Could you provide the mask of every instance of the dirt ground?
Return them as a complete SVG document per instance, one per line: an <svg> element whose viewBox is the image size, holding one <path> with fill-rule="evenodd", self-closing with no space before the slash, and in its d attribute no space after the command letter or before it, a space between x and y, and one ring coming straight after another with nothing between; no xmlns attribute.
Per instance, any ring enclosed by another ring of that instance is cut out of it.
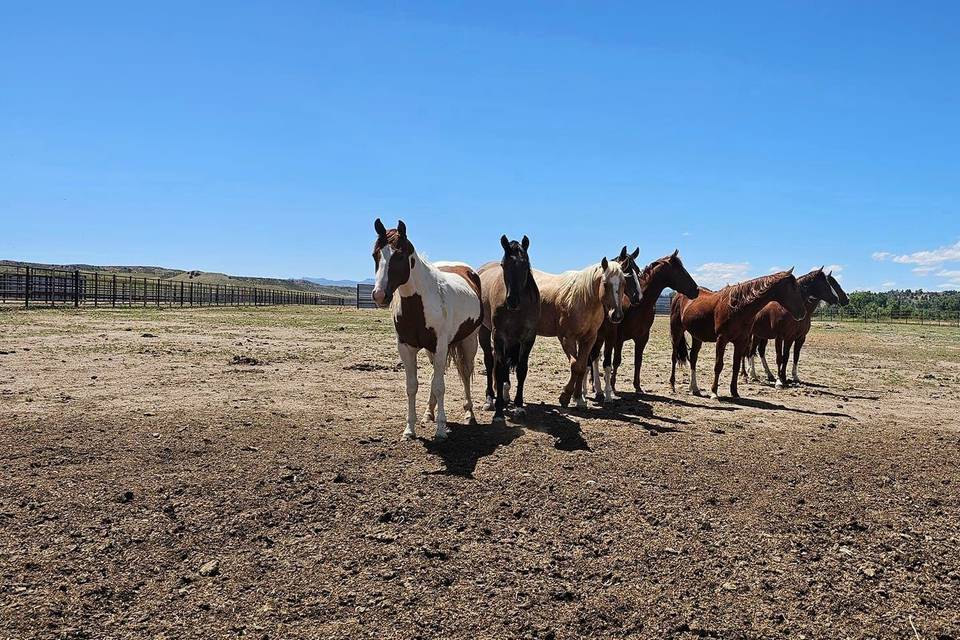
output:
<svg viewBox="0 0 960 640"><path fill-rule="evenodd" d="M582 411L556 407L566 365L556 340L540 339L531 360L527 421L496 426L478 405L479 426L454 425L448 443L400 442L405 414L404 384L389 317L383 312L302 307L249 309L158 310L0 310L0 638L581 638L960 638L960 331L949 328L815 324L799 372L810 383L780 391L755 382L741 385L742 402L670 394L667 325L659 318L644 361L645 395ZM447 377L449 417L458 421L463 393L453 371ZM706 347L700 362L700 386L707 388L714 354ZM478 363L474 395L483 396L482 363ZM421 358L421 412L428 377ZM631 380L633 364L625 364L622 379Z"/></svg>

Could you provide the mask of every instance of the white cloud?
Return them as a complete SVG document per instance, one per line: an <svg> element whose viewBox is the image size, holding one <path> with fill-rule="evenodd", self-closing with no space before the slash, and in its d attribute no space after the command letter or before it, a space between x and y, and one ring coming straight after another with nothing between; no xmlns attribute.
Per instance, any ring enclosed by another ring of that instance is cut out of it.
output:
<svg viewBox="0 0 960 640"><path fill-rule="evenodd" d="M939 268L935 266L924 266L922 267L916 267L912 269L912 272L919 275L924 276L928 275Z"/></svg>
<svg viewBox="0 0 960 640"><path fill-rule="evenodd" d="M687 231L685 231L680 234L684 237L689 237L692 235L691 232Z"/></svg>
<svg viewBox="0 0 960 640"><path fill-rule="evenodd" d="M941 270L936 273L937 277L938 276L956 280L960 280L960 270Z"/></svg>
<svg viewBox="0 0 960 640"><path fill-rule="evenodd" d="M777 266L772 266L768 269L768 273L774 273L785 270L783 267Z"/></svg>
<svg viewBox="0 0 960 640"><path fill-rule="evenodd" d="M880 289L881 291L888 290L892 289L896 284L896 282L890 281L886 282L885 282L880 285Z"/></svg>
<svg viewBox="0 0 960 640"><path fill-rule="evenodd" d="M916 264L922 266L938 265L947 262L960 261L960 241L957 241L955 244L931 250L924 250L908 254L893 256L892 261L901 264Z"/></svg>
<svg viewBox="0 0 960 640"><path fill-rule="evenodd" d="M698 284L710 288L716 289L750 278L750 263L731 263L711 262L700 265L692 274Z"/></svg>
<svg viewBox="0 0 960 640"><path fill-rule="evenodd" d="M891 257L893 255L888 252L874 252L872 255L872 259L878 261L883 261Z"/></svg>

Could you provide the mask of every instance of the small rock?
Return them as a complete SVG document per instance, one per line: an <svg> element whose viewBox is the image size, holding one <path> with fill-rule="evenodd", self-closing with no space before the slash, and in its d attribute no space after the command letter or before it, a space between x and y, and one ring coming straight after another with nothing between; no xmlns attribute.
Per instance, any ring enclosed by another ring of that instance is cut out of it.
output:
<svg viewBox="0 0 960 640"><path fill-rule="evenodd" d="M134 498L134 494L131 490L127 490L118 497L118 501L121 503L127 503L131 502Z"/></svg>
<svg viewBox="0 0 960 640"><path fill-rule="evenodd" d="M141 336L141 337L146 338L154 338L158 337L157 335L150 333L143 333Z"/></svg>
<svg viewBox="0 0 960 640"><path fill-rule="evenodd" d="M201 565L198 571L199 575L207 577L217 576L220 572L220 563L216 560L211 560Z"/></svg>

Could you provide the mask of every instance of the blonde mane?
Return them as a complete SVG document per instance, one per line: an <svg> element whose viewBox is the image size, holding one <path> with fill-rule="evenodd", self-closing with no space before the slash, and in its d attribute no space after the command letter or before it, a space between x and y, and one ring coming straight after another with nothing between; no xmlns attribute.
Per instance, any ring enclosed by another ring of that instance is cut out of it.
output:
<svg viewBox="0 0 960 640"><path fill-rule="evenodd" d="M722 291L728 293L729 303L734 313L736 313L765 296L773 287L792 275L787 272L781 272L760 277L725 287Z"/></svg>
<svg viewBox="0 0 960 640"><path fill-rule="evenodd" d="M569 309L590 305L601 297L600 287L604 274L600 262L578 271L571 271L561 274L563 279L557 290L557 302ZM623 277L622 265L611 259L608 263L607 278L619 273Z"/></svg>

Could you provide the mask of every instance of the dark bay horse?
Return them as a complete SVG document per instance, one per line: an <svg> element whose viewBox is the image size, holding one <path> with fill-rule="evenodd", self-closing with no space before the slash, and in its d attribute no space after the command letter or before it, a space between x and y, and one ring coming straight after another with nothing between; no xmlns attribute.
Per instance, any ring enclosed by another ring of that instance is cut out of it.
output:
<svg viewBox="0 0 960 640"><path fill-rule="evenodd" d="M758 352L769 381L775 381L765 358L766 343L770 339L775 339L777 370L776 387L780 388L787 384L786 372L791 346L794 350L792 378L794 382L800 382L797 371L797 367L801 351L811 327L812 315L821 301L842 306L849 304L849 299L830 272L825 274L822 267L797 278L798 284L806 303L806 316L800 320L795 319L778 302L770 302L756 315L752 335L752 342L749 354L751 378L758 381L754 359Z"/></svg>
<svg viewBox="0 0 960 640"><path fill-rule="evenodd" d="M673 350L670 386L675 392L675 373L677 361L685 362L688 358L685 331L691 332L692 346L688 352L691 372L690 391L696 395L700 394L696 381L696 364L699 351L703 342L716 342L716 356L711 397L716 398L727 343L734 344L734 371L730 385L731 396L738 397L737 382L742 360L747 355L754 318L757 312L770 301L779 301L795 318L802 319L807 311L792 269L728 286L714 292L701 286L696 300L677 292L671 303L670 327Z"/></svg>
<svg viewBox="0 0 960 640"><path fill-rule="evenodd" d="M525 414L523 399L524 384L528 369L529 354L535 342L540 314L540 293L532 274L528 255L529 239L524 235L521 242L511 241L504 235L500 238L504 254L500 262L489 262L479 269L484 322L479 332L479 341L484 354L487 381L486 394L486 409L496 409L493 418L495 422L504 420L505 395L509 390L509 370L514 367L517 377L517 387L515 399L515 417L522 418ZM497 392L494 401L494 386Z"/></svg>
<svg viewBox="0 0 960 640"><path fill-rule="evenodd" d="M635 341L633 388L638 393L642 393L640 378L644 349L649 339L651 328L654 322L656 302L665 288L670 288L684 295L691 300L697 298L699 293L698 286L683 265L677 250L673 253L648 264L639 275L639 287L642 293L639 303L632 305L624 310L624 320L618 325L612 325L606 332L601 334L603 341L603 363L606 383L604 393L606 400L616 400L616 381L618 369L622 361L623 344L630 339Z"/></svg>
<svg viewBox="0 0 960 640"><path fill-rule="evenodd" d="M378 217L374 225L377 235L373 251L376 274L373 297L379 307L392 306L399 353L405 369L408 407L406 428L403 435L408 439L415 439L417 379L417 353L425 348L434 367L428 406L423 421L432 420L437 409L435 440L444 440L448 435L444 403L445 385L444 377L448 356L456 364L464 389L465 422L475 423L470 386L478 343L477 334L482 322L482 306L480 298L480 278L470 267L462 263L430 263L422 258L408 238L405 224L401 220L395 229L387 230Z"/></svg>

